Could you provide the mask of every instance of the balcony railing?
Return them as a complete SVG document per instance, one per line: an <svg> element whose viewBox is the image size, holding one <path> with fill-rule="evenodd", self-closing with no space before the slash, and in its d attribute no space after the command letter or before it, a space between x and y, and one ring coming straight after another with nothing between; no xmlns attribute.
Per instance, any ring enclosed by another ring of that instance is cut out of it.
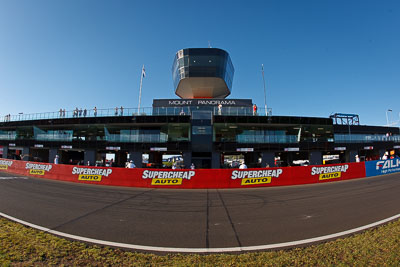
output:
<svg viewBox="0 0 400 267"><path fill-rule="evenodd" d="M190 107L158 107L150 108L152 107L138 109L136 108L120 108L96 109L98 110L90 109L83 109L64 111L65 110L60 111L39 113L25 114L21 113L16 115L10 115L0 116L0 122L11 122L20 121L39 120L58 119L71 118L104 117L131 116L157 116L186 115L191 115L192 111L205 110L212 111L213 115L230 116L272 116L272 109L268 108L267 112L262 108L257 110L257 112L253 112L252 107L224 107L220 109L218 107L196 106L192 106Z"/></svg>
<svg viewBox="0 0 400 267"><path fill-rule="evenodd" d="M240 135L236 136L236 142L239 143L298 143L297 136L298 135L287 135L277 136L257 135Z"/></svg>
<svg viewBox="0 0 400 267"><path fill-rule="evenodd" d="M336 143L356 143L377 142L386 142L391 141L396 142L400 142L400 135L394 135L388 136L383 134L379 135L378 134L374 135L362 134L335 134L334 137Z"/></svg>

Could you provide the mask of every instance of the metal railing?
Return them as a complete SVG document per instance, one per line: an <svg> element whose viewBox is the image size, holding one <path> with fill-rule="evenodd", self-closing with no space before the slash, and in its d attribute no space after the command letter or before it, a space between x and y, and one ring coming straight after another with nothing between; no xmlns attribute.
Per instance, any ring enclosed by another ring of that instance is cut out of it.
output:
<svg viewBox="0 0 400 267"><path fill-rule="evenodd" d="M21 113L16 115L9 114L4 116L0 116L0 122L7 122L24 121L35 120L58 119L71 118L104 117L129 116L159 116L182 115L191 115L192 111L205 110L212 111L213 115L230 116L272 116L272 109L268 108L267 112L262 108L257 110L257 112L253 112L252 107L222 107L220 110L218 107L196 106L184 107L153 107L155 108L148 107L139 109L135 108L125 108L91 109L78 109L66 111L62 110L51 112L25 114Z"/></svg>
<svg viewBox="0 0 400 267"><path fill-rule="evenodd" d="M236 138L236 142L239 143L298 143L297 136L298 135L285 135L279 136L259 135L237 135Z"/></svg>
<svg viewBox="0 0 400 267"><path fill-rule="evenodd" d="M376 135L370 134L335 134L334 136L335 142L340 143L355 143L376 142L386 142L391 141L396 142L400 142L400 135L394 135L388 136L384 134L374 134Z"/></svg>

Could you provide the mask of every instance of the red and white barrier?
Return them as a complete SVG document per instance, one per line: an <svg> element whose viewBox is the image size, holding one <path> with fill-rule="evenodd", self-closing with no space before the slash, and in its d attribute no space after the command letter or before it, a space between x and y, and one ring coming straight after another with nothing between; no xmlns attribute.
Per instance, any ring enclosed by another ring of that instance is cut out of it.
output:
<svg viewBox="0 0 400 267"><path fill-rule="evenodd" d="M145 169L139 168L131 169L121 168L99 167L64 165L0 159L0 170L10 173L41 178L82 183L118 186L136 187L201 189L208 188L239 188L262 187L307 184L346 180L366 177L365 163L352 163L329 165L307 166L274 168L252 169L201 169L193 170L183 169L179 170L163 169Z"/></svg>

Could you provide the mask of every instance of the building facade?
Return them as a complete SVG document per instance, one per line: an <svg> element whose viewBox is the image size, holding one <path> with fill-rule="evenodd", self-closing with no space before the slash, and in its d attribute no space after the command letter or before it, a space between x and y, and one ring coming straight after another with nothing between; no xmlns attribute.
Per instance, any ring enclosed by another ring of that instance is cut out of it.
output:
<svg viewBox="0 0 400 267"><path fill-rule="evenodd" d="M235 167L232 161L244 161L248 167L283 166L303 164L316 164L344 162L353 162L357 154L362 160L377 159L386 153L399 154L400 142L399 128L355 125L334 125L332 118L291 117L285 116L269 116L251 113L249 109L237 107L224 107L219 111L217 106L202 106L166 107L162 114L128 114L120 116L98 114L84 117L59 117L40 119L4 121L0 123L0 151L1 157L46 162L53 162L57 154L61 163L70 164L100 165L106 163L106 154L114 154L114 166L123 167L128 160L133 160L138 167L153 167L162 168L168 157L179 157L183 159L182 165L188 169L192 162L199 168L218 168ZM179 114L183 108L185 113Z"/></svg>
<svg viewBox="0 0 400 267"><path fill-rule="evenodd" d="M134 161L137 167L171 168L171 161L179 167L188 168L193 164L198 168L230 168L244 162L249 167L312 165L356 161L356 156L361 160L370 160L379 158L386 154L392 156L399 155L400 143L400 134L398 127L359 126L358 116L352 117L348 115L331 118L298 117L292 116L272 116L269 111L257 109L251 99L226 99L232 90L234 70L229 54L222 49L210 48L191 48L178 51L174 59L172 70L175 93L182 99L154 99L152 108L142 109L94 109L31 114L8 115L0 119L0 157L45 162L53 162L57 155L59 163L68 164L100 165L110 164L114 166L124 167L127 161ZM357 118L350 122L349 118Z"/></svg>

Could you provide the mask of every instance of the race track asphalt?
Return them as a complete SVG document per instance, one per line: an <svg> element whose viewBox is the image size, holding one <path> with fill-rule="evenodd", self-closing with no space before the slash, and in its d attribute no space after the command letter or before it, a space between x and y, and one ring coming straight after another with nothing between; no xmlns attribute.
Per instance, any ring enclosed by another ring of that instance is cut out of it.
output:
<svg viewBox="0 0 400 267"><path fill-rule="evenodd" d="M256 246L300 240L332 234L366 225L395 215L400 214L400 174L392 174L383 176L322 184L265 188L188 190L112 187L62 182L36 178L31 178L0 172L0 212L27 222L61 232L94 239L146 246L181 248L219 248Z"/></svg>

